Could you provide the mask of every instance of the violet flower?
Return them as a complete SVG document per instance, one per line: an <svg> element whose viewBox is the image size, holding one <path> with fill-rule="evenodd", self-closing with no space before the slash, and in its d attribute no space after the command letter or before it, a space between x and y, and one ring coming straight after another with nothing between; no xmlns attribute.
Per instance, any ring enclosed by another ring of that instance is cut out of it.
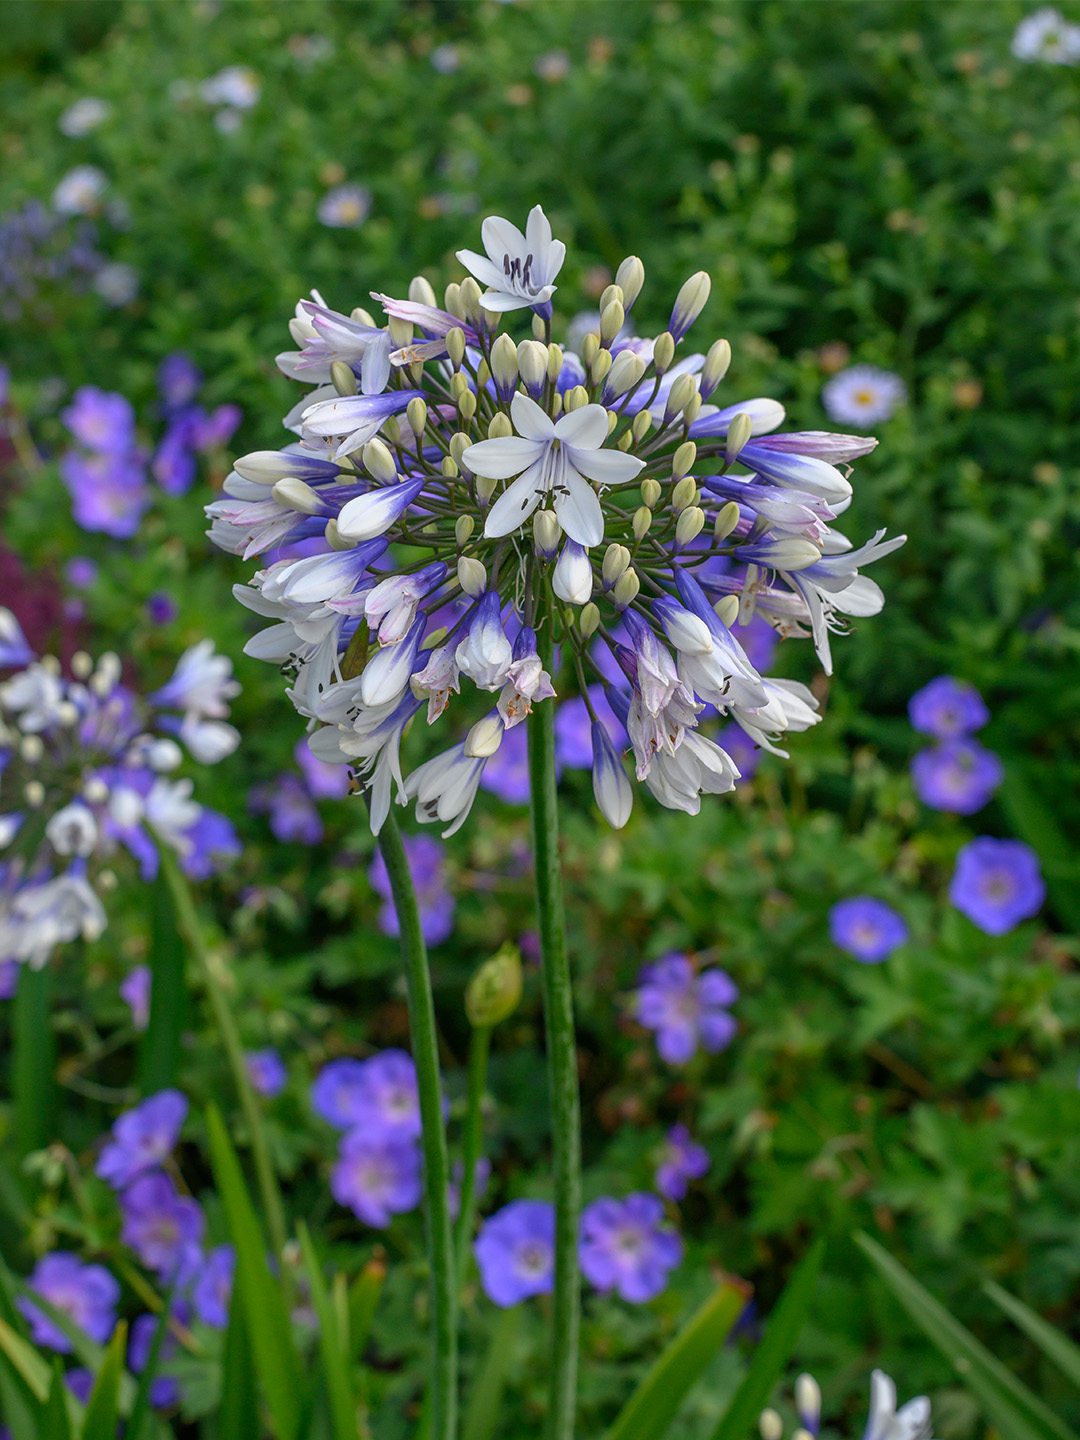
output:
<svg viewBox="0 0 1080 1440"><path fill-rule="evenodd" d="M120 1298L120 1287L111 1274L100 1265L83 1263L76 1255L63 1251L55 1251L39 1260L27 1281L28 1290L39 1295L55 1308L63 1313L92 1340L100 1344L107 1343L115 1326L116 1308ZM72 1353L72 1343L56 1324L35 1306L30 1298L19 1296L16 1306L29 1322L32 1340L59 1353Z"/></svg>
<svg viewBox="0 0 1080 1440"><path fill-rule="evenodd" d="M958 854L949 892L950 902L983 931L994 936L1007 933L1023 920L1035 915L1044 903L1046 890L1036 853L1021 841L980 837L965 845Z"/></svg>
<svg viewBox="0 0 1080 1440"><path fill-rule="evenodd" d="M389 1138L369 1133L365 1130L354 1130L345 1135L341 1143L338 1160L331 1175L331 1192L339 1204L350 1209L363 1222L375 1228L386 1228L394 1215L411 1211L419 1205L422 1192L420 1151L415 1141Z"/></svg>
<svg viewBox="0 0 1080 1440"><path fill-rule="evenodd" d="M689 1180L701 1178L708 1172L710 1162L707 1152L694 1141L688 1129L683 1124L677 1124L668 1131L655 1176L655 1186L660 1195L669 1200L675 1201L682 1200L687 1192Z"/></svg>
<svg viewBox="0 0 1080 1440"><path fill-rule="evenodd" d="M554 1207L547 1201L523 1199L512 1201L481 1224L473 1249L485 1295L500 1307L511 1307L534 1295L548 1293L553 1289L554 1268L555 1222Z"/></svg>
<svg viewBox="0 0 1080 1440"><path fill-rule="evenodd" d="M176 1147L182 1127L188 1112L188 1100L176 1089L167 1089L157 1093L122 1115L113 1123L111 1141L102 1148L94 1172L116 1190L123 1189L138 1176L161 1165Z"/></svg>
<svg viewBox="0 0 1080 1440"><path fill-rule="evenodd" d="M580 1261L583 1274L599 1290L616 1292L629 1303L643 1303L656 1297L666 1288L670 1271L682 1261L683 1244L679 1236L662 1226L664 1206L656 1196L639 1191L622 1201L604 1197L585 1207L581 1221Z"/></svg>
<svg viewBox="0 0 1080 1440"><path fill-rule="evenodd" d="M712 1054L726 1048L736 1033L737 1023L727 1009L738 997L739 991L725 971L714 967L698 974L687 956L673 952L641 970L635 1003L635 1017L639 1023L655 1032L658 1053L668 1064L685 1065L700 1047Z"/></svg>
<svg viewBox="0 0 1080 1440"><path fill-rule="evenodd" d="M908 928L902 917L883 902L868 896L856 896L841 901L834 905L829 916L830 932L833 942L862 963L871 964L881 963L909 939Z"/></svg>

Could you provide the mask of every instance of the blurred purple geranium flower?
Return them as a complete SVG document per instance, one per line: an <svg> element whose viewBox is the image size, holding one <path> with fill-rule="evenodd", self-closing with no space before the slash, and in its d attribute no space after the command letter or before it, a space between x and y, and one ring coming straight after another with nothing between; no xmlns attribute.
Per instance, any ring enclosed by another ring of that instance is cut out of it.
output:
<svg viewBox="0 0 1080 1440"><path fill-rule="evenodd" d="M152 1096L118 1118L112 1128L112 1140L103 1147L94 1172L115 1189L122 1189L139 1175L162 1164L175 1147L188 1112L188 1100L176 1089L167 1089Z"/></svg>
<svg viewBox="0 0 1080 1440"><path fill-rule="evenodd" d="M831 938L836 945L863 963L872 964L880 963L908 940L908 930L903 918L883 902L868 896L856 896L838 902L830 912L829 921Z"/></svg>
<svg viewBox="0 0 1080 1440"><path fill-rule="evenodd" d="M27 1288L61 1311L92 1340L100 1344L107 1342L114 1328L116 1307L120 1298L120 1287L110 1273L99 1265L84 1264L75 1254L57 1250L39 1260L27 1281ZM18 1297L17 1307L29 1322L33 1341L60 1353L71 1353L73 1346L67 1336L26 1297Z"/></svg>
<svg viewBox="0 0 1080 1440"><path fill-rule="evenodd" d="M273 1097L280 1093L287 1081L287 1071L279 1054L272 1047L255 1052L249 1052L245 1057L246 1066L253 1088L260 1094L267 1097Z"/></svg>
<svg viewBox="0 0 1080 1440"><path fill-rule="evenodd" d="M348 1208L365 1223L376 1228L386 1228L393 1215L410 1211L421 1202L421 1160L419 1148L413 1140L390 1139L371 1134L364 1130L354 1130L345 1135L340 1146L339 1157L331 1176L331 1191L338 1203Z"/></svg>
<svg viewBox="0 0 1080 1440"><path fill-rule="evenodd" d="M555 1229L554 1207L545 1200L514 1200L483 1222L473 1246L483 1288L488 1298L501 1307L511 1307L534 1295L551 1292L553 1284Z"/></svg>
<svg viewBox="0 0 1080 1440"><path fill-rule="evenodd" d="M1003 767L997 755L972 740L958 738L923 750L914 757L910 768L915 791L923 802L932 808L955 814L972 814L985 806L1003 779Z"/></svg>
<svg viewBox="0 0 1080 1440"><path fill-rule="evenodd" d="M1038 858L1034 851L1020 841L980 837L966 844L959 852L949 890L950 902L981 929L990 935L1002 935L1024 920L1035 915L1044 901L1046 892Z"/></svg>
<svg viewBox="0 0 1080 1440"><path fill-rule="evenodd" d="M184 1284L197 1273L202 1259L200 1246L205 1222L201 1208L196 1200L178 1193L170 1177L160 1170L139 1176L119 1197L123 1217L121 1240L131 1247L142 1263L168 1283Z"/></svg>
<svg viewBox="0 0 1080 1440"><path fill-rule="evenodd" d="M689 1180L700 1178L706 1174L710 1164L707 1152L694 1141L688 1129L680 1123L669 1129L654 1180L658 1191L664 1198L675 1201L680 1200L686 1195Z"/></svg>
<svg viewBox="0 0 1080 1440"><path fill-rule="evenodd" d="M738 997L738 990L726 972L715 967L698 974L687 956L673 952L641 970L635 1004L635 1016L639 1023L656 1032L657 1053L669 1064L686 1064L700 1046L710 1053L720 1051L728 1045L736 1032L737 1024L727 1009Z"/></svg>
<svg viewBox="0 0 1080 1440"><path fill-rule="evenodd" d="M452 933L455 905L454 898L446 888L443 845L431 835L404 836L404 844L419 905L423 938L428 945L437 945ZM369 873L369 879L374 889L385 901L379 915L379 925L385 935L397 936L399 932L398 920L392 897L388 875L381 851L376 851Z"/></svg>
<svg viewBox="0 0 1080 1440"><path fill-rule="evenodd" d="M944 674L934 679L912 696L907 706L911 725L918 731L943 740L967 735L983 727L989 719L989 712L979 692L971 684Z"/></svg>
<svg viewBox="0 0 1080 1440"><path fill-rule="evenodd" d="M585 1277L600 1291L614 1290L629 1303L643 1303L660 1294L667 1286L669 1272L681 1262L684 1247L679 1236L661 1226L664 1214L663 1204L656 1196L644 1192L632 1194L622 1201L603 1197L585 1208L581 1222L580 1263Z"/></svg>

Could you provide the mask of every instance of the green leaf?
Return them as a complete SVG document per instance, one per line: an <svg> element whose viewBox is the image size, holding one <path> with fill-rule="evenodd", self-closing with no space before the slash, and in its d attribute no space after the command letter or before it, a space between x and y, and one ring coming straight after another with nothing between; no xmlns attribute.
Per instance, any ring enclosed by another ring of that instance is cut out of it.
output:
<svg viewBox="0 0 1080 1440"><path fill-rule="evenodd" d="M142 1440L142 1434L146 1428L146 1423L149 1407L151 1385L155 1377L160 1356L169 1324L172 1296L171 1290L160 1313L146 1360L134 1391L134 1397L128 1408L129 1418L126 1430L131 1440Z"/></svg>
<svg viewBox="0 0 1080 1440"><path fill-rule="evenodd" d="M1059 1330L994 1282L985 1280L983 1290L1028 1336L1048 1359L1076 1386L1080 1388L1080 1349Z"/></svg>
<svg viewBox="0 0 1080 1440"><path fill-rule="evenodd" d="M116 1327L106 1350L104 1359L88 1403L80 1440L116 1440L119 1411L119 1388L124 1366L127 1326L122 1320ZM130 1434L137 1440L137 1433L133 1429Z"/></svg>
<svg viewBox="0 0 1080 1440"><path fill-rule="evenodd" d="M607 1440L658 1440L667 1430L687 1394L704 1372L730 1333L747 1302L749 1290L743 1285L728 1281L719 1286L664 1350L629 1400L608 1432Z"/></svg>
<svg viewBox="0 0 1080 1440"><path fill-rule="evenodd" d="M1073 1433L1034 1394L1015 1377L907 1271L870 1237L859 1231L854 1238L905 1309L946 1358L1006 1440L1077 1440Z"/></svg>
<svg viewBox="0 0 1080 1440"><path fill-rule="evenodd" d="M336 1440L358 1440L357 1407L350 1374L350 1369L336 1315L329 1296L319 1260L306 1225L300 1222L297 1231L310 1287L311 1298L319 1323L319 1340L325 1381Z"/></svg>
<svg viewBox="0 0 1080 1440"><path fill-rule="evenodd" d="M268 1265L265 1240L249 1196L238 1161L218 1109L211 1104L206 1115L212 1166L237 1258L235 1286L242 1301L256 1370L272 1419L276 1440L298 1440L301 1418L302 1370L292 1337L289 1315L280 1286L273 1278Z"/></svg>
<svg viewBox="0 0 1080 1440"><path fill-rule="evenodd" d="M755 1431L760 1413L768 1403L778 1379L788 1364L812 1300L824 1252L824 1240L820 1239L813 1244L796 1269L771 1315L763 1338L756 1350L750 1368L713 1436L713 1440L743 1440Z"/></svg>
<svg viewBox="0 0 1080 1440"><path fill-rule="evenodd" d="M50 1390L50 1372L47 1364L32 1346L20 1337L4 1320L0 1319L0 1350L25 1386L40 1404L45 1404Z"/></svg>
<svg viewBox="0 0 1080 1440"><path fill-rule="evenodd" d="M367 1345L386 1274L386 1268L382 1261L373 1259L366 1263L352 1287L349 1299L350 1339L352 1357L357 1360L362 1358Z"/></svg>
<svg viewBox="0 0 1080 1440"><path fill-rule="evenodd" d="M63 1369L58 1359L53 1366L51 1384L42 1415L40 1440L73 1440L69 1404L73 1403L73 1398L65 1387Z"/></svg>
<svg viewBox="0 0 1080 1440"><path fill-rule="evenodd" d="M235 1292L231 1305L223 1358L222 1396L217 1429L224 1440L259 1440L263 1432L260 1422L256 1379L253 1358L244 1318L243 1305Z"/></svg>
<svg viewBox="0 0 1080 1440"><path fill-rule="evenodd" d="M508 1309L499 1314L486 1354L474 1380L462 1422L462 1440L493 1440L497 1430L503 1393L514 1361L515 1346L520 1324L520 1310Z"/></svg>
<svg viewBox="0 0 1080 1440"><path fill-rule="evenodd" d="M175 1084L181 1053L181 1039L187 1017L187 987L185 979L184 946L178 929L168 881L164 870L160 870L149 894L151 929L150 965L151 975L150 1013L146 1030L140 1041L138 1075L140 1091L146 1096Z"/></svg>

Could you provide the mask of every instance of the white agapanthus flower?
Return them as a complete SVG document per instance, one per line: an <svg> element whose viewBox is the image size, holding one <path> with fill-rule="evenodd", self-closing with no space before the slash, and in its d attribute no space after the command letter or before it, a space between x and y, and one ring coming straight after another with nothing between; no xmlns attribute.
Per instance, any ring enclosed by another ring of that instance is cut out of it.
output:
<svg viewBox="0 0 1080 1440"><path fill-rule="evenodd" d="M841 371L832 377L823 387L822 402L830 418L840 423L864 426L880 423L888 419L907 401L906 387L899 376L870 365L860 364Z"/></svg>
<svg viewBox="0 0 1080 1440"><path fill-rule="evenodd" d="M1080 25L1070 22L1058 11L1050 7L1043 7L1024 18L1017 26L1011 41L1011 49L1014 56L1022 61L1070 65L1080 61Z"/></svg>
<svg viewBox="0 0 1080 1440"><path fill-rule="evenodd" d="M884 596L861 572L901 542L851 543L832 524L852 503L851 465L877 442L857 435L782 431L784 407L766 396L714 404L732 355L721 338L701 354L678 348L710 298L710 276L699 270L680 287L659 335L636 335L631 314L646 276L637 256L623 261L575 355L554 342L550 299L565 253L538 206L522 232L498 216L483 221L484 255L458 252L471 275L447 285L441 305L426 277L414 277L405 299L370 290L387 319L381 326L365 308L336 312L318 295L301 303L288 325L296 348L278 356L279 369L311 389L284 416L298 443L241 457L208 512L214 542L247 558L282 546L290 550L236 589L238 599L268 622L244 648L288 672L288 696L308 724L310 750L320 760L351 765L377 833L394 802L415 801L418 821L460 827L472 805L484 767L509 730L575 689L593 723L594 793L600 812L614 827L627 823L635 791L626 763L661 805L697 813L703 796L731 791L739 771L710 731L714 709L780 756L782 739L818 723L817 701L805 685L761 678L740 643L739 629L758 614L785 636L809 636L828 669L830 634L879 609ZM458 743L406 773L419 733L461 714ZM598 682L624 733L616 744L599 723L593 700ZM530 310L532 339L502 332L502 311Z"/></svg>
<svg viewBox="0 0 1080 1440"><path fill-rule="evenodd" d="M98 209L101 199L109 184L107 176L99 168L85 163L75 167L63 177L53 192L52 203L54 210L62 216L85 215L95 214Z"/></svg>
<svg viewBox="0 0 1080 1440"><path fill-rule="evenodd" d="M862 1440L930 1440L932 1427L930 1402L926 1396L916 1397L897 1410L897 1393L894 1381L880 1369L872 1371L870 1406ZM789 1439L796 1440L800 1435L815 1440L819 1433L821 1421L821 1391L815 1379L808 1374L798 1376L795 1387L795 1399L800 1427ZM762 1440L784 1440L784 1425L779 1413L770 1408L760 1414L759 1429Z"/></svg>

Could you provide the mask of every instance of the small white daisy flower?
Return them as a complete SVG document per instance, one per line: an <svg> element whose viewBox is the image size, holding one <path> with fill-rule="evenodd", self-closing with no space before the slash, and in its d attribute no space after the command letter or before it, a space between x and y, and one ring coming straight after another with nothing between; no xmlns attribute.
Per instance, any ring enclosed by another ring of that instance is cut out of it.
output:
<svg viewBox="0 0 1080 1440"><path fill-rule="evenodd" d="M868 426L889 419L907 399L906 387L899 376L870 365L860 364L840 371L827 382L822 391L822 402L829 417L838 422L860 426Z"/></svg>
<svg viewBox="0 0 1080 1440"><path fill-rule="evenodd" d="M111 111L111 107L108 102L99 98L87 96L76 101L63 112L58 121L58 126L62 133L71 138L79 138L88 134L106 120Z"/></svg>
<svg viewBox="0 0 1080 1440"><path fill-rule="evenodd" d="M343 184L327 192L320 202L317 211L318 219L325 225L336 228L358 228L368 216L371 206L370 192L362 186L354 184Z"/></svg>
<svg viewBox="0 0 1080 1440"><path fill-rule="evenodd" d="M100 200L108 186L108 177L99 169L91 165L78 165L66 174L53 192L52 200L54 211L63 216L94 214L98 209Z"/></svg>
<svg viewBox="0 0 1080 1440"><path fill-rule="evenodd" d="M1080 25L1070 24L1061 13L1049 7L1043 7L1024 18L1018 25L1012 38L1011 49L1015 57L1026 62L1041 62L1057 64L1075 64L1080 58Z"/></svg>

